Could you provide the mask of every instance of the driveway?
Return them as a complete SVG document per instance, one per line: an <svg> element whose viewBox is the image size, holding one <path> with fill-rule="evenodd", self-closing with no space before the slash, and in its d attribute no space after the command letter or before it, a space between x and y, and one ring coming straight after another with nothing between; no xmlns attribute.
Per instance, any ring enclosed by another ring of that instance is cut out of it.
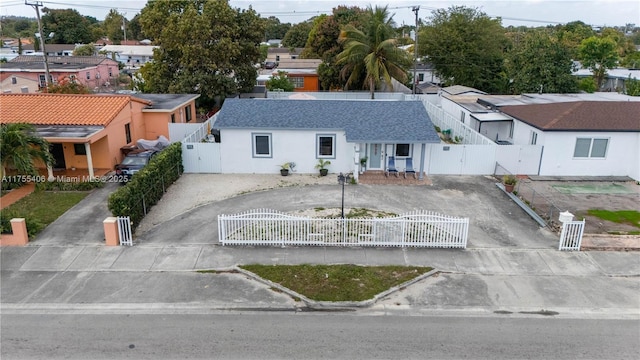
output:
<svg viewBox="0 0 640 360"><path fill-rule="evenodd" d="M452 216L466 217L470 219L468 247L473 248L501 248L505 247L535 249L557 247L558 237L545 229L541 229L528 215L495 186L495 181L492 177L470 176L436 176L430 178L434 184L430 186L361 185L349 185L345 187L345 208L363 208L385 211L400 214L416 210L429 210ZM336 185L311 185L281 188L265 191L245 194L201 206L183 213L159 224L138 236L137 244L218 244L217 214L232 214L252 209L265 208L288 212L312 209L317 207L330 208L339 208L341 203L341 186Z"/></svg>

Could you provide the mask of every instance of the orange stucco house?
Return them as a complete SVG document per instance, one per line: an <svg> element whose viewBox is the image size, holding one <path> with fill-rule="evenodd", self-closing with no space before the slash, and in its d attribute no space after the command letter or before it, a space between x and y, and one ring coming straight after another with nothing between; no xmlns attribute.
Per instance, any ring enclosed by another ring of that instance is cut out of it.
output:
<svg viewBox="0 0 640 360"><path fill-rule="evenodd" d="M172 122L196 122L195 100L200 95L186 94L152 94L128 95L87 95L65 94L1 94L0 99L0 124L13 123L29 123L35 126L38 134L51 143L51 151L55 159L55 165L48 169L49 176L53 176L53 170L78 169L85 169L90 177L104 175L123 159L123 147L135 145L136 141L140 139L156 140L160 135L169 137L168 124Z"/></svg>

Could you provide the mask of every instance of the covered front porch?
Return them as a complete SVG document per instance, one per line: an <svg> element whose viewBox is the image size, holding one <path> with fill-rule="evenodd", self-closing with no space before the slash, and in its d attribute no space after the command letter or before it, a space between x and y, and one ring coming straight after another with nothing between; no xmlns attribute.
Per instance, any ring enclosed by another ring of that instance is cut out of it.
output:
<svg viewBox="0 0 640 360"><path fill-rule="evenodd" d="M404 172L400 171L396 177L393 173L386 177L384 170L368 170L359 175L358 180L359 184L378 185L432 185L432 181L424 173L421 179L418 175L414 178L413 174L407 174L405 179Z"/></svg>

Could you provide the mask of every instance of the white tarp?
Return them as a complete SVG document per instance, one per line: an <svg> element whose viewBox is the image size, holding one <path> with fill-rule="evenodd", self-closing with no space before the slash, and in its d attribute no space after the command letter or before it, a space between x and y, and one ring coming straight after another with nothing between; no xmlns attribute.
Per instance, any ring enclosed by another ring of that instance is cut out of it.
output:
<svg viewBox="0 0 640 360"><path fill-rule="evenodd" d="M157 140L149 140L141 139L137 140L137 146L139 149L160 151L167 147L170 143L168 139L162 135L160 135Z"/></svg>

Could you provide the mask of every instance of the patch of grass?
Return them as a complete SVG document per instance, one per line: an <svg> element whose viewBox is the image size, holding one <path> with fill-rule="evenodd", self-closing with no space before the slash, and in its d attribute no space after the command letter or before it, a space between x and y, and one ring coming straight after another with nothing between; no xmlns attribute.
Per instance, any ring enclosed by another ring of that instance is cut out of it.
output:
<svg viewBox="0 0 640 360"><path fill-rule="evenodd" d="M587 213L592 216L608 221L621 224L628 224L640 228L640 212L633 210L612 211L597 209L590 209Z"/></svg>
<svg viewBox="0 0 640 360"><path fill-rule="evenodd" d="M31 239L39 232L88 195L88 192L58 192L36 191L31 194L2 210L1 215L2 231L4 232L11 228L9 221L12 218L25 218L27 222L27 230Z"/></svg>
<svg viewBox="0 0 640 360"><path fill-rule="evenodd" d="M364 208L353 208L344 216L349 219L354 218L371 218L375 217L380 218L397 216L397 214L389 212L380 211L376 211Z"/></svg>
<svg viewBox="0 0 640 360"><path fill-rule="evenodd" d="M366 267L353 265L245 265L240 268L250 271L263 278L275 282L309 298L318 301L362 301L370 299L376 295L392 287L403 283L432 270L430 267L381 266L373 267Z"/></svg>

